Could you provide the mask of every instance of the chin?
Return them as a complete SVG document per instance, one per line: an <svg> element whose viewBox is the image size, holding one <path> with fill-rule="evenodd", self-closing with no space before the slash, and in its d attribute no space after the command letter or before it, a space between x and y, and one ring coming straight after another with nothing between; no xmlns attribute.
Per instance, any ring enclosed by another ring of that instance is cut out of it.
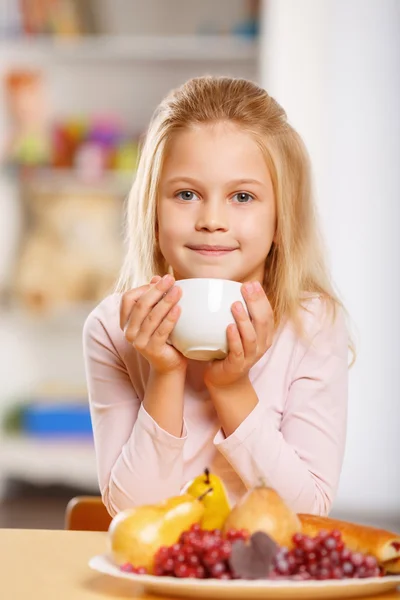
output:
<svg viewBox="0 0 400 600"><path fill-rule="evenodd" d="M233 280L239 282L244 281L245 274L239 273L234 269L232 269L232 265L223 265L197 264L193 260L193 264L184 264L178 265L173 269L174 275L176 280L185 279L203 278ZM229 269L230 266L232 270Z"/></svg>
<svg viewBox="0 0 400 600"><path fill-rule="evenodd" d="M202 279L200 278L209 279L218 279L234 281L240 282L242 281L241 279L225 273L220 273L218 274L214 272L207 272L209 273L194 274L186 278L190 278L194 279L197 278Z"/></svg>

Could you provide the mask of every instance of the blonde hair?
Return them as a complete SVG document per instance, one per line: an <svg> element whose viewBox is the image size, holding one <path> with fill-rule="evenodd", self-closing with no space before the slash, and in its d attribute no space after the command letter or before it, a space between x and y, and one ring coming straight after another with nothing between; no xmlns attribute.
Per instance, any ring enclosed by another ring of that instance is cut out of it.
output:
<svg viewBox="0 0 400 600"><path fill-rule="evenodd" d="M325 299L334 320L337 307L344 307L332 285L325 259L325 253L318 226L313 198L309 157L301 137L288 122L285 111L265 90L249 80L206 76L192 79L168 95L157 108L150 123L139 160L136 176L129 196L126 218L126 238L128 249L116 289L120 293L147 282L155 275L164 275L170 270L159 249L156 237L158 187L166 148L175 133L195 125L226 121L234 123L253 136L265 156L272 179L277 211L277 233L266 261L264 288L273 309L276 327L285 319L291 319L300 330L299 309L305 294L317 294Z"/></svg>

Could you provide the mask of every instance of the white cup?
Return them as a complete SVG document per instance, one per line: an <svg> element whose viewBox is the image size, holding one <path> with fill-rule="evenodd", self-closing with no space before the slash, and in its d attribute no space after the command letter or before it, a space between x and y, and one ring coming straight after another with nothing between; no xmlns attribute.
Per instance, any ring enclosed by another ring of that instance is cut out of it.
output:
<svg viewBox="0 0 400 600"><path fill-rule="evenodd" d="M206 361L226 358L228 351L227 336L226 332L228 325L235 322L231 309L233 302L241 301L247 310L241 291L241 283L229 280L202 278L189 279L176 281L176 285L182 289L182 296L178 304L181 308L181 313L170 338L170 343L186 357L193 360Z"/></svg>

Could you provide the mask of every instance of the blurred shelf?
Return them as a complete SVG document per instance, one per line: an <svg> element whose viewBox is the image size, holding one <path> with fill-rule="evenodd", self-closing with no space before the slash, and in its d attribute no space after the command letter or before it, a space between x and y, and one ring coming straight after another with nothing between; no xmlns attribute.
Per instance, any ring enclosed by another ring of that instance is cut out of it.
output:
<svg viewBox="0 0 400 600"><path fill-rule="evenodd" d="M258 55L258 41L251 38L229 35L210 35L144 36L114 36L100 35L74 38L48 38L44 37L22 38L17 38L0 42L0 54L8 59L36 60L50 62L68 60L84 61L133 60L178 61L205 61L254 62Z"/></svg>
<svg viewBox="0 0 400 600"><path fill-rule="evenodd" d="M86 318L99 302L83 302L69 305L61 306L55 309L33 312L11 300L4 304L0 304L0 329L11 328L17 333L24 330L31 331L41 331L45 330L54 331L65 331L81 335L81 330Z"/></svg>
<svg viewBox="0 0 400 600"><path fill-rule="evenodd" d="M129 172L109 171L105 172L97 178L85 178L78 172L72 169L37 168L25 173L15 171L15 180L24 186L32 188L43 193L55 192L58 193L83 194L87 193L125 195L128 193L134 178L134 174Z"/></svg>
<svg viewBox="0 0 400 600"><path fill-rule="evenodd" d="M88 488L98 489L95 453L92 440L64 439L35 439L22 436L11 436L0 440L0 478L4 479L10 477L39 484L57 484L77 486Z"/></svg>

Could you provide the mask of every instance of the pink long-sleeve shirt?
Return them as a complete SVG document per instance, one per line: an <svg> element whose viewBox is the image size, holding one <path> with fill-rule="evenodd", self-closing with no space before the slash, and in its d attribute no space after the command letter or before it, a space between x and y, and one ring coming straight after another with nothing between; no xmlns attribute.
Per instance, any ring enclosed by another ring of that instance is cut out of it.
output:
<svg viewBox="0 0 400 600"><path fill-rule="evenodd" d="M84 353L100 488L103 500L111 515L131 506L157 502L180 493L182 486L190 479L202 473L206 466L222 478L232 504L249 488L263 482L276 490L292 509L298 512L325 514L329 512L338 485L345 445L348 386L348 336L343 312L338 310L335 322L327 317L323 302L317 296L307 300L307 311L302 311L306 338L299 338L289 321L280 327L270 348L250 371L250 379L259 399L257 406L230 436L225 437L221 429L212 402L202 381L202 363L190 361L186 381L184 396L184 425L181 437L175 437L161 428L146 411L142 404L149 375L149 364L126 340L119 324L120 295L113 294L101 302L87 318L84 329Z"/></svg>

